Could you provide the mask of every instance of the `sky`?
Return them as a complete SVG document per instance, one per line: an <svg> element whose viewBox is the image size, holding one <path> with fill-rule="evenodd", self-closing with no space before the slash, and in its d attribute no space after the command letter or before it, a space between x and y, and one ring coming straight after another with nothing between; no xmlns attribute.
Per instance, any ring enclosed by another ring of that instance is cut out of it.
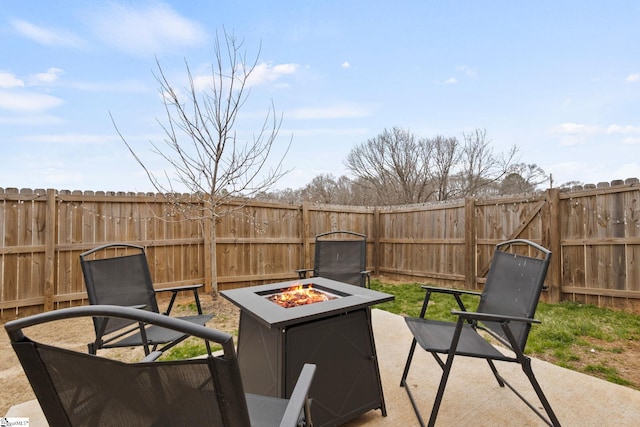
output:
<svg viewBox="0 0 640 427"><path fill-rule="evenodd" d="M207 0L173 1L4 1L0 2L0 146L4 164L0 169L0 188L51 188L60 190L149 192L154 188L118 134L118 130L154 174L171 169L150 147L164 144L166 119L157 79L158 66L177 90L187 88L186 65L196 79L211 74L216 34L233 33L241 40L248 59L258 59L248 98L235 125L239 141L248 141L259 131L272 104L282 121L270 158L275 162L283 157L287 173L273 189L299 189L321 174L353 177L345 166L347 155L355 147L396 126L420 137L462 137L478 128L484 130L495 154L518 147L518 162L537 165L552 176L555 186L571 181L588 184L640 176L640 2L636 1L431 1L229 1Z"/></svg>

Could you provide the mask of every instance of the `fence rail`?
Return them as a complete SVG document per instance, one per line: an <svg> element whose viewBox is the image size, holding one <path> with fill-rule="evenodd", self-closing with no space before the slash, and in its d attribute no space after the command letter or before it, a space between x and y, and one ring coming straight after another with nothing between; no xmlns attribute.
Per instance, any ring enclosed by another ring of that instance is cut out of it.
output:
<svg viewBox="0 0 640 427"><path fill-rule="evenodd" d="M478 200L470 199L449 203L394 207L356 207L306 204L296 205L253 201L236 207L229 215L223 216L216 222L218 287L222 289L295 279L295 269L313 266L314 235L327 231L345 229L367 234L368 268L378 277L477 289L482 287L495 244L510 238L527 238L551 249L553 253L544 298L550 301L570 300L640 312L640 185L637 178L564 191L551 189L539 194ZM212 291L210 269L202 222L188 218L175 209L160 195L149 193L126 193L0 189L0 316L8 318L87 302L78 256L84 251L106 242L127 242L146 246L153 279L158 288L183 283L204 283L207 291Z"/></svg>

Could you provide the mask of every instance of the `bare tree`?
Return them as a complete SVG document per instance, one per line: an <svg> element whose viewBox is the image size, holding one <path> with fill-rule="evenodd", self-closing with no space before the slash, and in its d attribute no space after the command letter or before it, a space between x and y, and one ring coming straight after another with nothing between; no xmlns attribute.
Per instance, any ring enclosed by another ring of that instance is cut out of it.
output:
<svg viewBox="0 0 640 427"><path fill-rule="evenodd" d="M336 188L336 182L333 175L329 174L320 174L313 178L311 182L301 189L302 199L309 202L324 204L330 204L334 203L333 197L335 196Z"/></svg>
<svg viewBox="0 0 640 427"><path fill-rule="evenodd" d="M518 163L512 166L509 172L502 181L500 185L500 194L514 194L529 193L535 191L538 186L549 181L549 178L544 171L544 170L535 164Z"/></svg>
<svg viewBox="0 0 640 427"><path fill-rule="evenodd" d="M215 62L211 67L211 75L207 77L206 84L202 88L200 78L197 82L185 60L188 82L184 94L169 81L158 61L156 78L164 103L166 116L163 121L158 120L165 133L164 146L151 142L152 150L166 161L172 171L158 177L136 152L118 130L119 135L146 173L150 181L158 192L163 194L174 207L182 212L190 219L201 219L206 242L210 245L211 282L214 295L217 294L216 231L215 225L220 217L231 213L242 207L242 201L261 193L268 189L289 171L283 169L283 162L291 142L274 166L269 166L282 120L276 113L272 102L259 130L248 140L242 140L236 133L236 119L249 94L250 77L258 64L259 53L248 62L243 46L244 42L231 33L225 31L221 41L217 34L214 45ZM182 188L191 196L186 199L178 192Z"/></svg>
<svg viewBox="0 0 640 427"><path fill-rule="evenodd" d="M429 171L429 161L431 154L431 147L428 140L418 139L412 134L406 130L395 127L390 130L385 129L381 134L353 148L346 159L346 166L352 174L376 190L378 203L386 205L394 204L419 203L428 200L432 192Z"/></svg>
<svg viewBox="0 0 640 427"><path fill-rule="evenodd" d="M431 141L432 149L432 164L430 170L435 188L437 201L444 201L450 198L453 190L450 181L461 156L459 149L460 146L458 141L455 137L449 138L442 136L437 136Z"/></svg>
<svg viewBox="0 0 640 427"><path fill-rule="evenodd" d="M468 134L463 134L464 143L460 144L456 138L440 136L433 138L418 138L403 129L393 128L357 146L347 155L346 166L357 179L353 182L364 192L376 191L376 203L382 205L416 203L422 203L436 200L441 201L499 191L499 183L512 167L517 150L515 146L505 153L494 154L490 142L486 137L486 131L478 129Z"/></svg>
<svg viewBox="0 0 640 427"><path fill-rule="evenodd" d="M460 192L460 197L475 196L482 194L484 190L491 190L510 170L518 150L514 145L508 152L495 155L489 141L486 137L486 130L477 129L470 133L463 133L464 142L464 146L461 153L461 161L459 178Z"/></svg>

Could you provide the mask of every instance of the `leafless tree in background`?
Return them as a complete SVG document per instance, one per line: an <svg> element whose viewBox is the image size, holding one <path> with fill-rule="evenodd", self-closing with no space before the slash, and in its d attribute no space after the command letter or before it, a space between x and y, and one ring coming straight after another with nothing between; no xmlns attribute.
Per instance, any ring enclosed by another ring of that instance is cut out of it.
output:
<svg viewBox="0 0 640 427"><path fill-rule="evenodd" d="M493 192L492 190L498 182L508 174L517 154L517 147L513 146L508 152L495 155L489 141L486 137L486 130L475 129L472 133L463 133L464 145L461 152L460 163L460 196L465 197L478 196L484 194Z"/></svg>
<svg viewBox="0 0 640 427"><path fill-rule="evenodd" d="M460 156L458 140L454 137L449 138L442 136L436 136L432 142L432 163L430 172L433 177L433 184L435 188L436 196L436 201L444 201L450 199L454 190L451 185L451 177L455 172L455 168L459 161Z"/></svg>
<svg viewBox="0 0 640 427"><path fill-rule="evenodd" d="M512 166L509 173L505 177L500 184L500 194L517 194L530 193L535 191L539 185L549 182L549 178L541 168L535 164L518 163Z"/></svg>
<svg viewBox="0 0 640 427"><path fill-rule="evenodd" d="M381 206L435 202L459 199L467 197L479 197L506 194L518 194L534 192L538 186L551 180L536 164L516 163L517 147L513 146L506 152L495 153L485 130L477 129L469 133L463 133L462 143L455 137L438 136L431 138L418 138L408 131L395 127L354 147L348 155L345 164L355 178L343 176L337 180L331 175L318 176L303 188L296 190L288 190L263 195L267 198L294 203L306 202L366 206Z"/></svg>
<svg viewBox="0 0 640 427"><path fill-rule="evenodd" d="M216 233L215 225L219 217L229 214L238 209L237 200L251 198L266 191L289 171L283 170L283 161L291 141L282 157L273 164L271 158L283 117L277 115L272 102L260 127L250 140L245 141L238 137L236 131L236 119L249 94L249 81L258 63L259 53L248 62L242 40L225 31L222 40L217 35L214 44L215 62L211 67L211 75L207 77L206 87L202 88L200 80L196 82L188 65L185 60L189 86L183 91L178 89L168 79L159 63L156 77L163 100L166 114L163 120L158 120L165 133L164 146L151 142L152 150L167 162L171 170L158 177L131 146L118 130L120 136L142 168L157 191L165 196L174 206L191 219L198 218L208 234L206 241L210 242L210 259L213 293L217 294ZM179 193L185 191L190 194L191 202L187 202Z"/></svg>
<svg viewBox="0 0 640 427"><path fill-rule="evenodd" d="M386 201L382 204L396 204L419 203L427 200L431 197L432 187L430 183L429 165L431 153L431 147L427 140L417 138L408 131L395 127L390 130L385 129L381 134L353 148L346 159L346 166L351 172L355 176L375 190L378 201Z"/></svg>

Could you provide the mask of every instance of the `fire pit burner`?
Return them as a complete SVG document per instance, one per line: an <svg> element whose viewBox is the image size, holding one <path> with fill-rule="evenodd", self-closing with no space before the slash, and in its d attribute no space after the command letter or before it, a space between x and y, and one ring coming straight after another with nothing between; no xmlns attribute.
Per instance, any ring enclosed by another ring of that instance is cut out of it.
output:
<svg viewBox="0 0 640 427"><path fill-rule="evenodd" d="M290 308L327 301L339 298L340 296L327 292L327 291L314 288L312 284L299 284L298 284L269 295L266 295L266 298L284 308Z"/></svg>

